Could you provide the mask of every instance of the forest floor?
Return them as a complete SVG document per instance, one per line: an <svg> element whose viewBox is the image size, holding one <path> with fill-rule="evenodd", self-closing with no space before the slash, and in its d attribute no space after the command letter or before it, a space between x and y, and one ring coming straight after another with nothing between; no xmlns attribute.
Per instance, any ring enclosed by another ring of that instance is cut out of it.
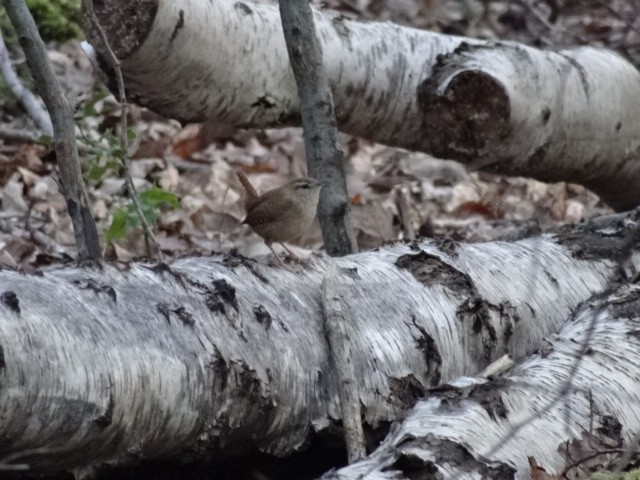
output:
<svg viewBox="0 0 640 480"><path fill-rule="evenodd" d="M596 196L580 186L569 183L547 184L524 178L511 178L466 170L458 164L344 135L340 138L348 159L348 182L354 225L361 250L372 249L385 242L409 238L412 231L421 236L445 236L472 242L513 237L528 229L582 221L610 211ZM247 256L269 254L261 239L241 223L245 215L241 207L242 191L233 170L242 169L261 192L279 185L292 177L305 175L305 157L301 129L243 130L221 124L183 125L131 104L128 122L137 134L131 149L133 178L140 192L156 185L179 196L179 207L163 209L154 230L167 260L190 254L236 251ZM475 0L331 0L317 3L353 18L390 21L446 33L488 39L508 39L543 48L560 48L590 44L611 48L640 67L640 3L636 0L479 1ZM34 130L33 124L18 103L1 90L0 105L0 221L0 265L29 270L71 261L75 256L74 238L63 197L59 193L54 155L43 144L6 139L4 129ZM79 39L62 44L49 44L50 57L66 93L75 108L84 169L89 177L94 159L105 164L115 145L108 132L118 124L120 107L95 76L80 47ZM127 203L122 178L108 169L87 182L90 201L101 235L109 229L115 211ZM123 238L102 243L106 258L125 261L146 255L140 230L132 227ZM323 248L318 224L294 244L302 255Z"/></svg>

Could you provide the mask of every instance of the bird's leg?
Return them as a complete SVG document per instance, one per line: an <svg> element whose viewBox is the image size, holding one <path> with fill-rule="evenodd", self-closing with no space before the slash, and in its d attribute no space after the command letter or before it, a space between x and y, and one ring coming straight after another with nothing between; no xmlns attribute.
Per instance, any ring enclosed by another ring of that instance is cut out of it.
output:
<svg viewBox="0 0 640 480"><path fill-rule="evenodd" d="M265 243L267 246L271 251L278 261L282 266L286 266L285 265L282 259L281 259L273 248L271 243L265 241Z"/></svg>
<svg viewBox="0 0 640 480"><path fill-rule="evenodd" d="M291 258L298 260L300 260L300 258L291 251L284 243L280 242L280 244L287 252Z"/></svg>

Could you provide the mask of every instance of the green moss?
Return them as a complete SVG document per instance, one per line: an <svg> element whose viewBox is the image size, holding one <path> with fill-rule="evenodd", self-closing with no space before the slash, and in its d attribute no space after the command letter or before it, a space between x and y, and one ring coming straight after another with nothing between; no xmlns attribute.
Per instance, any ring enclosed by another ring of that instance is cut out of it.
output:
<svg viewBox="0 0 640 480"><path fill-rule="evenodd" d="M589 478L589 480L640 480L640 470L633 470L628 472L622 473L613 473L604 471L592 474Z"/></svg>
<svg viewBox="0 0 640 480"><path fill-rule="evenodd" d="M81 17L80 13L81 3L82 0L26 0L27 5L33 16L41 36L45 42L54 41L62 42L74 38L82 38L83 34L80 24ZM0 9L0 28L7 44L10 48L16 43L14 32L6 13L4 9Z"/></svg>
<svg viewBox="0 0 640 480"><path fill-rule="evenodd" d="M82 37L82 30L80 27L80 14L81 0L27 0L27 4L38 26L40 34L45 42L53 40L60 41L64 41L73 38Z"/></svg>

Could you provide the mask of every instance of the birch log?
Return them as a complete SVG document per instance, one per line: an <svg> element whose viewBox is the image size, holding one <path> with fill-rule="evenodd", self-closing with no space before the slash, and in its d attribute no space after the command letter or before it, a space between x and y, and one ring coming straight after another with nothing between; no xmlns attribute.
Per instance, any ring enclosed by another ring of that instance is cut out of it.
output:
<svg viewBox="0 0 640 480"><path fill-rule="evenodd" d="M450 386L442 386L417 405L407 419L366 459L322 478L344 480L365 478L369 480L416 478L474 479L497 478L528 480L532 478L528 457L533 457L544 470L555 478L587 478L593 469L610 468L631 449L630 462L640 456L640 390L638 386L640 375L640 286L626 285L602 298L585 303L541 353L534 356L504 376L488 380L461 378Z"/></svg>
<svg viewBox="0 0 640 480"><path fill-rule="evenodd" d="M640 201L640 192L627 178L636 178L640 173L640 73L630 64L608 51L591 48L580 48L556 52L542 51L513 44L499 43L483 45L462 45L453 52L440 58L431 75L417 90L425 128L430 133L424 137L429 146L425 149L438 156L465 162L475 169L480 168L510 175L523 175L546 181L564 180L583 184L597 193L611 206L621 210L634 208Z"/></svg>
<svg viewBox="0 0 640 480"><path fill-rule="evenodd" d="M492 43L382 23L350 21L329 11L314 10L314 20L334 100L338 127L344 132L389 145L426 152L497 170L505 174L530 176L541 180L583 182L616 208L627 209L640 203L640 190L631 187L640 184L640 72L613 52L589 47L551 52L510 43ZM128 97L166 116L189 122L211 120L247 127L265 128L301 124L300 110L277 7L230 0L173 2L166 0L105 0L96 10L117 56L121 59ZM95 40L95 33L88 29L87 38Z"/></svg>
<svg viewBox="0 0 640 480"><path fill-rule="evenodd" d="M323 328L321 283L329 263L324 257L312 258L309 264L282 269L235 256L179 259L170 266L148 264L106 265L102 268L68 268L32 275L5 270L0 273L0 457L42 447L46 453L28 458L30 466L72 468L107 460L164 457L184 452L221 457L253 449L284 456L301 448L312 432L319 433L334 429L340 418L337 375L331 364ZM635 223L628 220L613 225L581 227L581 231L518 241L469 245L441 242L389 246L380 250L332 260L338 266L345 317L349 318L352 361L356 373L364 421L371 430L398 417L428 387L479 371L506 352L517 360L542 347L544 338L556 332L579 303L605 288L620 271L618 263L608 258L628 243ZM633 255L629 269L638 268Z"/></svg>

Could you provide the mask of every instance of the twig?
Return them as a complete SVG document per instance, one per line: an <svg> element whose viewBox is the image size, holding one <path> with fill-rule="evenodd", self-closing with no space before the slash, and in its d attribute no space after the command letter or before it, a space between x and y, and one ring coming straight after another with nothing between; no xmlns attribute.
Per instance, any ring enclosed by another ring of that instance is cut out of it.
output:
<svg viewBox="0 0 640 480"><path fill-rule="evenodd" d="M222 197L220 209L222 213L224 211L224 207L228 193L231 187L231 182L228 182ZM223 233L225 224L227 218L225 215L221 215L221 219L219 223L218 231ZM218 235L218 241L219 249L222 250L222 235Z"/></svg>
<svg viewBox="0 0 640 480"><path fill-rule="evenodd" d="M163 255L159 244L150 228L146 218L141 208L135 186L131 177L130 164L130 160L128 150L127 124L128 108L124 83L120 62L111 48L106 35L93 8L93 0L85 0L86 11L91 22L97 31L101 40L109 61L115 73L118 87L118 98L121 108L120 128L119 137L124 169L124 175L129 195L133 204L142 226L147 255L151 257L152 252L150 240L154 243L160 261L164 261Z"/></svg>
<svg viewBox="0 0 640 480"><path fill-rule="evenodd" d="M325 329L332 357L333 364L336 369L339 381L339 393L344 433L348 456L348 460L350 464L366 457L366 453L361 416L360 400L347 327L347 322L342 305L341 289L338 279L339 273L336 264L331 261L323 282L323 302L325 322Z"/></svg>
<svg viewBox="0 0 640 480"><path fill-rule="evenodd" d="M570 36L574 39L584 43L590 43L581 36L570 31L566 28L553 24L548 20L531 4L530 0L517 0L517 4L518 3L523 6L547 29L553 34L557 34L558 33ZM552 8L552 17L553 15L553 6Z"/></svg>
<svg viewBox="0 0 640 480"><path fill-rule="evenodd" d="M13 68L7 47L4 41L1 30L0 33L0 71L13 95L18 99L40 130L47 135L53 136L53 129L49 113L43 108L38 99L33 93L24 86Z"/></svg>
<svg viewBox="0 0 640 480"><path fill-rule="evenodd" d="M78 155L72 111L48 58L47 51L24 0L3 0L4 5L9 18L17 33L28 64L50 116L53 127L53 142L61 178L61 192L64 196L73 225L79 260L101 261L101 252L96 225L90 210L88 198L85 189Z"/></svg>
<svg viewBox="0 0 640 480"><path fill-rule="evenodd" d="M636 27L619 13L612 7L602 0L593 0L598 4L606 9L614 16L623 23L631 30L640 35L640 30Z"/></svg>
<svg viewBox="0 0 640 480"><path fill-rule="evenodd" d="M572 463L565 468L559 477L569 480L569 478L567 475L570 470L579 466L580 465L601 455L610 454L620 454L626 451L623 449L609 449L605 450L597 451L596 452L583 457Z"/></svg>
<svg viewBox="0 0 640 480"><path fill-rule="evenodd" d="M416 237L416 233L413 226L412 209L410 198L410 194L408 190L405 186L402 186L396 190L397 202L404 231L406 240L414 240Z"/></svg>

